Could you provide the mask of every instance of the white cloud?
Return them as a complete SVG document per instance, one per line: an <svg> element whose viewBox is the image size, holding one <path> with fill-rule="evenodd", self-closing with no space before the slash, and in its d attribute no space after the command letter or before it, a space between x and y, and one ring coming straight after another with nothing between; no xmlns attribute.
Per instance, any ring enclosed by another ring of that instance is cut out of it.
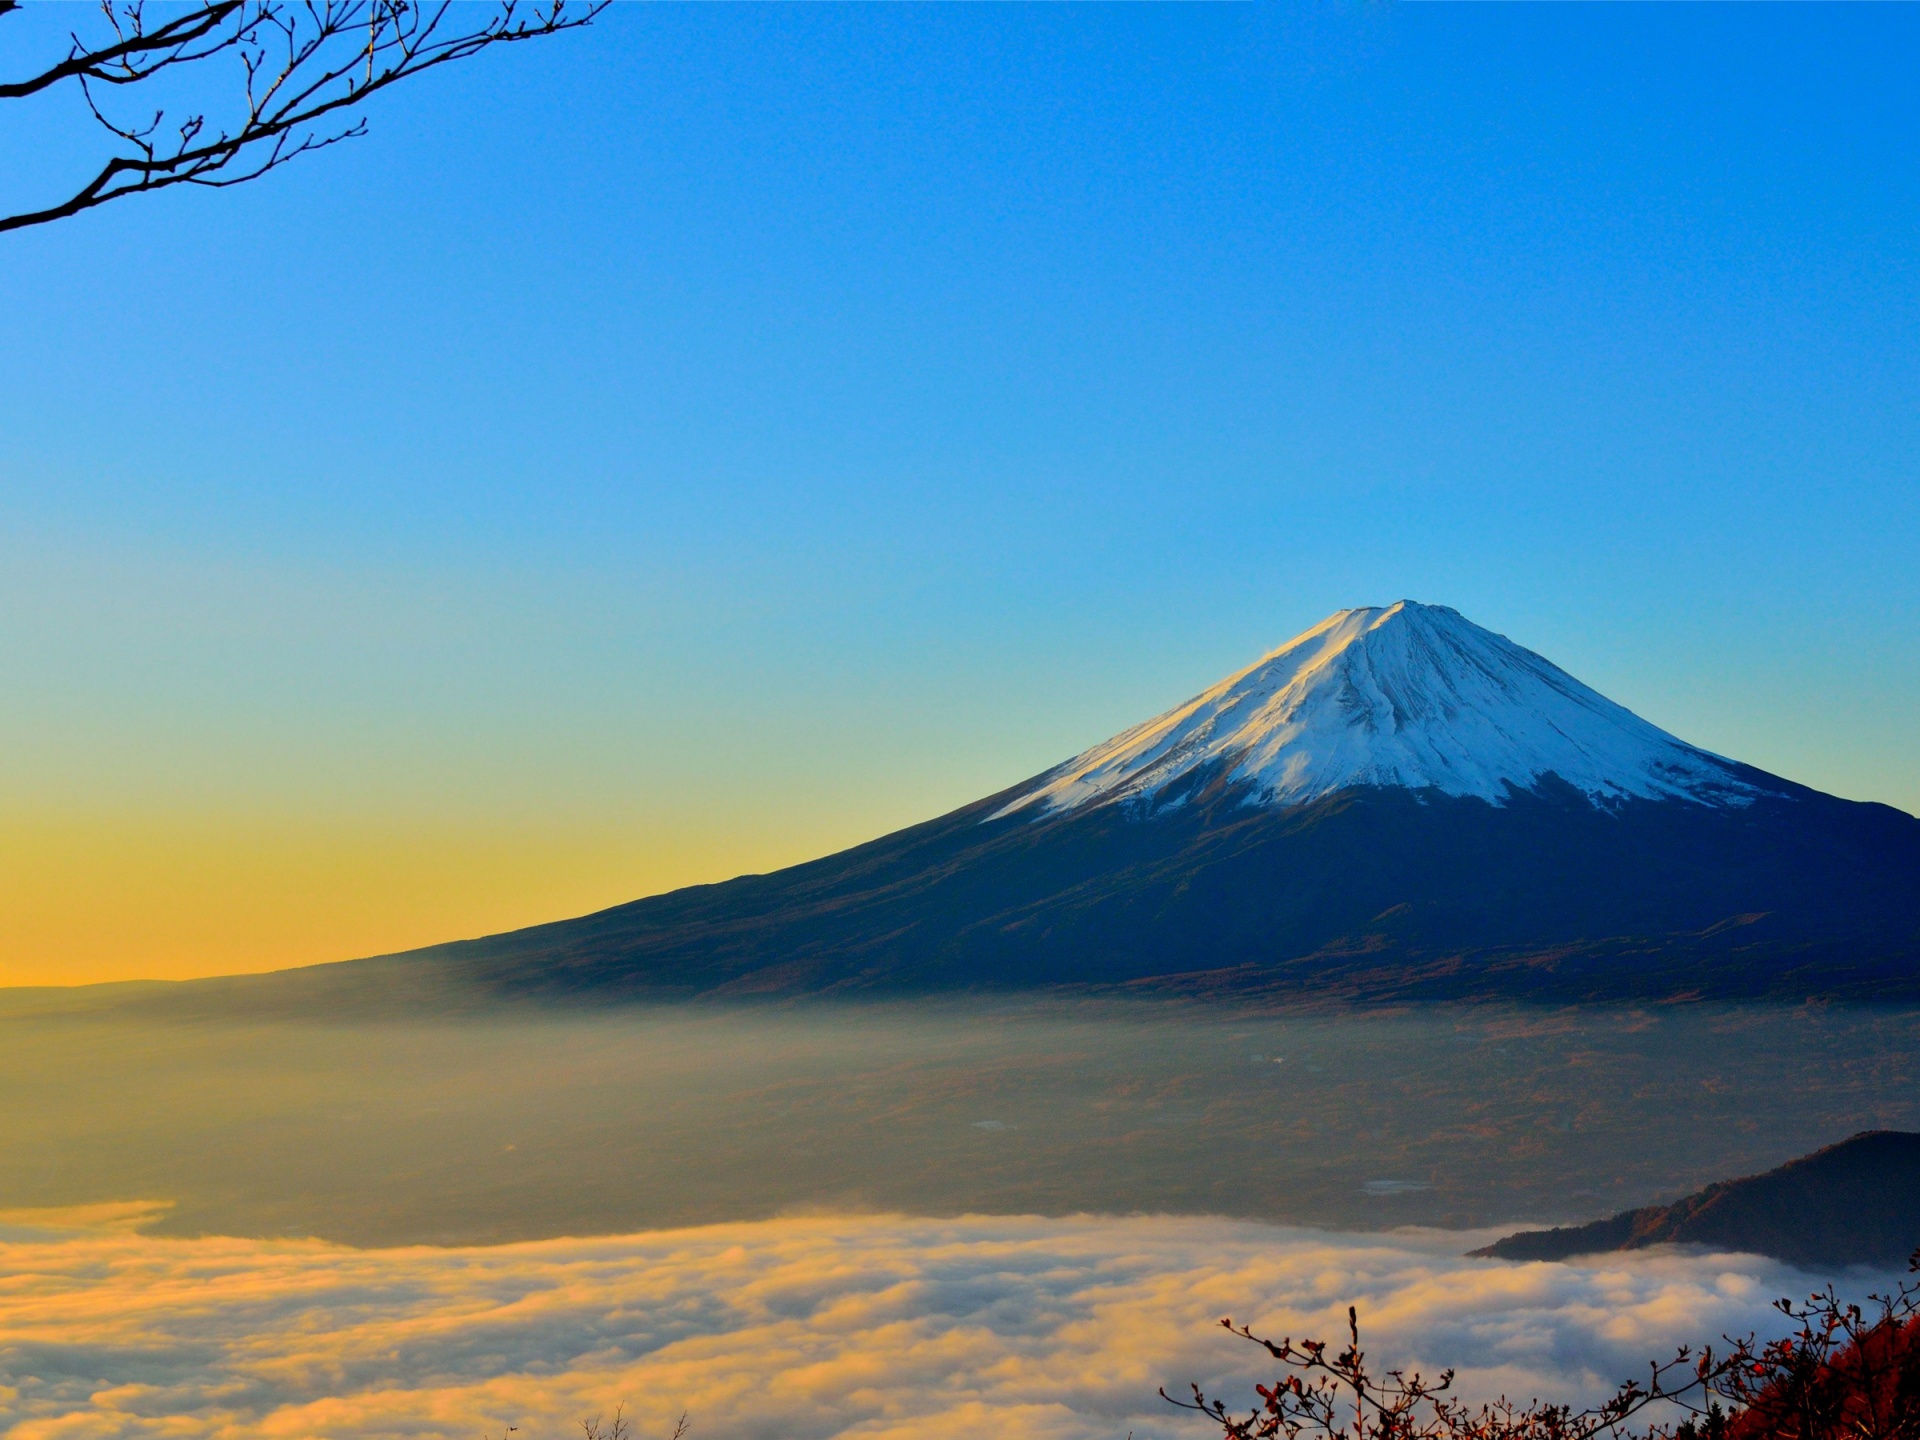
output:
<svg viewBox="0 0 1920 1440"><path fill-rule="evenodd" d="M1805 1278L1750 1257L1652 1253L1582 1266L1467 1261L1459 1253L1483 1237L1425 1232L1349 1236L1211 1219L828 1216L486 1248L357 1250L317 1242L151 1238L121 1229L22 1228L0 1229L0 1432L13 1440L94 1440L98 1437L475 1437L516 1424L519 1440L578 1433L576 1421L624 1402L646 1436L691 1410L695 1440L980 1440L1205 1436L1154 1395L1194 1378L1239 1399L1262 1369L1213 1323L1225 1314L1278 1334L1335 1334L1352 1300L1380 1359L1459 1368L1470 1393L1596 1395L1675 1344L1765 1325L1768 1300L1807 1288Z"/></svg>

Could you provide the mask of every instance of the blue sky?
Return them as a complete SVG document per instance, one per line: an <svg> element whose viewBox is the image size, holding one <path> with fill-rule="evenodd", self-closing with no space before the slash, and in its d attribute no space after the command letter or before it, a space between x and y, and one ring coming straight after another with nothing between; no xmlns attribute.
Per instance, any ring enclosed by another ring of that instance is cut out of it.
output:
<svg viewBox="0 0 1920 1440"><path fill-rule="evenodd" d="M1920 809L1920 164L1920 12L1907 7L619 6L588 32L493 55L390 94L364 138L242 189L135 200L0 241L0 664L0 791L52 897L0 922L0 972L40 976L229 969L423 943L822 853L999 788L1179 699L1341 606L1412 598L1455 605L1692 741L1844 794ZM84 160L83 140L51 103L0 123L9 198L37 199ZM109 925L85 899L90 882L136 896Z"/></svg>

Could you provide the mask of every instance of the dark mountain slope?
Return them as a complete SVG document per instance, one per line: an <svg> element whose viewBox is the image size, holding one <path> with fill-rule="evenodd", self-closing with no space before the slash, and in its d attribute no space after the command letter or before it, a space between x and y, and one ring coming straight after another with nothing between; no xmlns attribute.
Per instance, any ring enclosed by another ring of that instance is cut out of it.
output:
<svg viewBox="0 0 1920 1440"><path fill-rule="evenodd" d="M479 997L806 995L1085 985L1266 991L1322 997L1868 995L1920 994L1920 821L1893 809L1828 797L1703 751L1642 720L1539 656L1445 608L1406 602L1342 611L1191 699L1012 789L927 823L806 865L651 898L578 919L289 978L220 984L300 1005L326 989L423 991L450 977Z"/></svg>
<svg viewBox="0 0 1920 1440"><path fill-rule="evenodd" d="M1046 817L989 819L1017 790L817 862L638 901L583 918L412 953L494 993L525 996L879 992L1124 983L1209 972L1240 988L1333 989L1355 994L1911 993L1920 970L1920 821L1886 807L1845 802L1746 771L1770 792L1738 809L1648 799L1603 809L1551 782L1504 805L1397 789L1362 787L1293 808L1247 805L1241 788L1206 784L1153 814L1119 804Z"/></svg>
<svg viewBox="0 0 1920 1440"><path fill-rule="evenodd" d="M1920 1247L1920 1133L1869 1130L1763 1174L1718 1183L1671 1205L1640 1208L1583 1226L1517 1233L1475 1254L1513 1260L1557 1260L1588 1253L1635 1249L1662 1243L1692 1243L1762 1254L1804 1267L1901 1264Z"/></svg>

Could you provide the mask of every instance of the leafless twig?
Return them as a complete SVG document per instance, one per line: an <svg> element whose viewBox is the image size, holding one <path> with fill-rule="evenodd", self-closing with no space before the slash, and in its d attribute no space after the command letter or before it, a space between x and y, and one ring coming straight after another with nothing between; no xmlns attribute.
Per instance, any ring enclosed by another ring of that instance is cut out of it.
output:
<svg viewBox="0 0 1920 1440"><path fill-rule="evenodd" d="M584 27L600 13L607 0L506 0L482 8L398 0L218 0L161 18L149 15L145 0L101 0L102 21L89 39L74 31L66 56L23 79L0 85L0 100L25 98L71 82L113 151L98 171L60 202L0 217L0 232L48 223L126 196L184 184L220 188L248 182L297 157L365 134L364 102L390 85L487 49ZM164 104L128 119L119 112L119 95L178 70L229 63L236 88L230 113L218 121L197 108L170 122ZM0 0L0 20L20 10L19 0Z"/></svg>

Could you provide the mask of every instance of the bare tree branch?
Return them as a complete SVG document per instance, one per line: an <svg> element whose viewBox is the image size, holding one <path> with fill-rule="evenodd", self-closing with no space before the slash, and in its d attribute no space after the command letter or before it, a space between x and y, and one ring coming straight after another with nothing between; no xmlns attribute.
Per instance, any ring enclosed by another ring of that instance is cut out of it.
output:
<svg viewBox="0 0 1920 1440"><path fill-rule="evenodd" d="M105 19L116 35L115 43L89 48L73 35L73 48L64 60L23 81L0 84L0 99L24 98L67 80L86 76L111 83L130 83L169 65L199 59L231 46L243 37L239 28L223 30L224 23L242 9L242 0L224 0L220 3L204 5L148 31L137 26L130 32L123 24L121 16L108 7ZM18 0L0 0L0 16L19 10ZM197 43L211 36L211 43L202 48Z"/></svg>
<svg viewBox="0 0 1920 1440"><path fill-rule="evenodd" d="M222 188L251 181L297 157L365 134L364 101L395 83L487 49L584 27L598 15L608 0L547 0L532 4L509 0L485 8L477 26L450 3L419 4L409 0L218 0L151 24L144 0L102 0L103 27L92 42L74 34L65 58L20 81L0 84L0 100L23 98L71 81L98 127L109 136L112 153L92 177L56 204L0 217L0 232L52 222L125 196L185 184ZM135 120L116 117L111 96L171 70L212 64L223 57L235 67L237 98L224 123L210 123L206 113L190 112L169 126L164 104ZM18 0L0 0L0 19L19 10Z"/></svg>

